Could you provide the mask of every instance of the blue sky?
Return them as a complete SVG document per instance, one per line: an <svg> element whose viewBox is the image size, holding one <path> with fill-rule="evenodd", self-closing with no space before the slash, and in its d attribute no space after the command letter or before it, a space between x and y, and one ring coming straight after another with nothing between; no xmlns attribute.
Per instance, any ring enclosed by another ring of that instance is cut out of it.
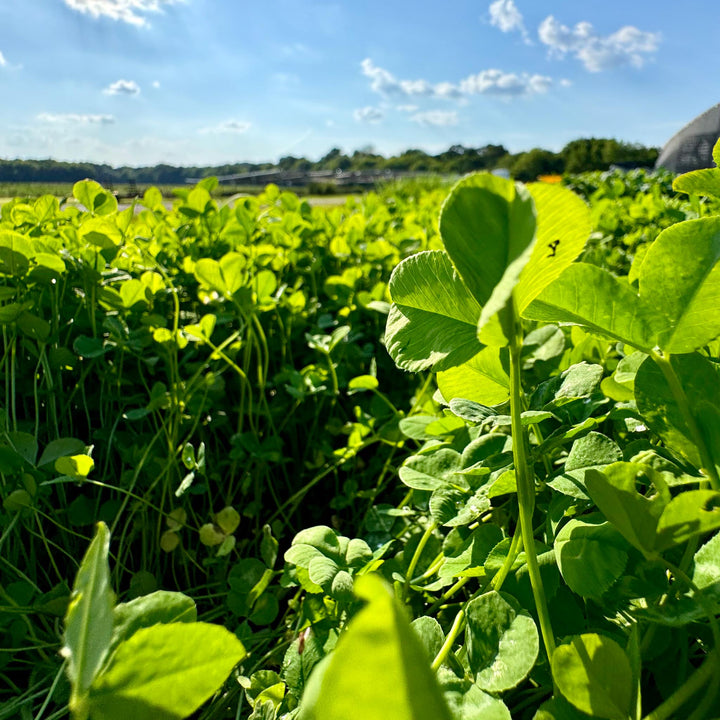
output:
<svg viewBox="0 0 720 720"><path fill-rule="evenodd" d="M335 145L349 151L370 146L387 156L412 146L436 153L456 143L474 146L500 142L514 152L538 146L557 150L573 138L595 136L660 145L696 115L720 100L717 48L720 6L715 0L648 0L592 2L583 0L453 0L368 0L358 1L284 0L265 3L231 0L0 0L0 158L46 158L141 165L163 162L182 165L274 160L289 154L317 159Z"/></svg>

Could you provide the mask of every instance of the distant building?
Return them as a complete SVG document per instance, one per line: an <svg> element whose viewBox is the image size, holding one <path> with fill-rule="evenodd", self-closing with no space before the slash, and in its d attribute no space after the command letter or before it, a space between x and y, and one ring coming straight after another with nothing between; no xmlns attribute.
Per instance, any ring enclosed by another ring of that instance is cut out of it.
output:
<svg viewBox="0 0 720 720"><path fill-rule="evenodd" d="M698 116L669 140L661 152L656 162L655 168L664 168L674 172L681 173L703 168L713 167L712 150L720 135L720 102Z"/></svg>

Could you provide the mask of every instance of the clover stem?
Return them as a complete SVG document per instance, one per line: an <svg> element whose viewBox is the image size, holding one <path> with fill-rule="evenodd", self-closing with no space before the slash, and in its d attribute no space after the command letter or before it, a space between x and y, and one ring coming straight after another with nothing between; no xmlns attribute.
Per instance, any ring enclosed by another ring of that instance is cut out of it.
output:
<svg viewBox="0 0 720 720"><path fill-rule="evenodd" d="M698 692L707 686L708 682L711 681L718 668L717 652L713 651L706 659L704 663L687 679L685 683L657 708L643 718L643 720L668 720L673 717L677 717L677 710L689 700Z"/></svg>
<svg viewBox="0 0 720 720"><path fill-rule="evenodd" d="M457 638L465 627L465 609L463 608L457 614L444 643L437 655L433 661L432 666L433 671L437 671L441 666L447 657L451 650L452 646Z"/></svg>
<svg viewBox="0 0 720 720"><path fill-rule="evenodd" d="M533 473L528 461L526 433L521 421L522 405L521 364L522 332L515 308L512 306L508 309L512 316L512 336L510 340L510 398L513 447L513 457L516 475L520 530L524 547L530 580L544 644L549 660L555 649L555 641L550 619L536 552L532 522L535 503L535 493Z"/></svg>
<svg viewBox="0 0 720 720"><path fill-rule="evenodd" d="M521 527L517 526L513 535L511 543L509 548L508 553L502 566L498 572L493 578L491 582L492 589L499 592L503 584L514 564L518 556L522 549L523 543Z"/></svg>
<svg viewBox="0 0 720 720"><path fill-rule="evenodd" d="M416 548L408 568L406 575L403 594L406 599L409 589L409 587L418 563L427 543L438 525L434 521L427 526Z"/></svg>

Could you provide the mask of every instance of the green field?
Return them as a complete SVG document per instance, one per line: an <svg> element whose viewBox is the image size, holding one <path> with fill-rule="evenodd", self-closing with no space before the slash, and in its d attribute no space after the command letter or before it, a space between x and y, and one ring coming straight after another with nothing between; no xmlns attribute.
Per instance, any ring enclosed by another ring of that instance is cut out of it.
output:
<svg viewBox="0 0 720 720"><path fill-rule="evenodd" d="M720 536L720 240L719 171L680 179L637 171L567 176L561 184L519 185L484 173L466 177L451 190L439 181L403 183L319 205L270 185L259 194L224 202L211 180L181 190L142 188L137 207L127 207L95 182L16 189L1 188L0 251L0 718L138 720L160 718L370 720L377 718L542 720L720 718Z"/></svg>

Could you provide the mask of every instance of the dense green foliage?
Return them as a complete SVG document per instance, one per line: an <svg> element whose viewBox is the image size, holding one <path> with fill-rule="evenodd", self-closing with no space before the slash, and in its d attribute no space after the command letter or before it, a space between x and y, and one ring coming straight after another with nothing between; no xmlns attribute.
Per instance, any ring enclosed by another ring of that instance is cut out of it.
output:
<svg viewBox="0 0 720 720"><path fill-rule="evenodd" d="M0 322L3 333L0 466L0 717L65 717L70 701L77 717L182 717L220 688L199 712L203 718L525 718L529 719L716 717L717 640L720 415L717 205L671 192L664 177L616 174L571 179L591 205L556 184L523 186L486 175L472 176L448 193L416 185L322 209L271 186L260 196L221 207L211 198L212 180L180 193L169 210L158 191L148 191L137 208L118 212L115 198L93 182L77 183L77 208L48 197L3 205L0 223ZM186 648L202 644L208 637L208 681L191 673ZM236 669L211 665L233 641L222 624L242 641L227 652ZM187 674L179 700L164 682L173 670ZM705 194L714 177L689 179L693 192Z"/></svg>
<svg viewBox="0 0 720 720"><path fill-rule="evenodd" d="M454 145L444 152L433 155L419 149L410 149L396 156L386 157L370 149L358 150L349 155L335 147L315 162L302 157L285 156L276 163L240 163L209 167L179 167L162 164L150 167L135 168L83 163L62 162L51 160L0 160L0 183L17 183L38 182L71 183L89 177L105 184L135 183L161 185L184 184L186 179L238 174L272 170L295 171L330 170L355 171L404 171L448 175L455 175L501 167L508 168L521 180L534 180L538 175L568 172L573 173L596 170L607 170L612 164L623 164L635 167L652 167L658 155L657 149L610 139L592 139L574 140L558 153L537 149L512 155L504 146L491 144L476 148Z"/></svg>

